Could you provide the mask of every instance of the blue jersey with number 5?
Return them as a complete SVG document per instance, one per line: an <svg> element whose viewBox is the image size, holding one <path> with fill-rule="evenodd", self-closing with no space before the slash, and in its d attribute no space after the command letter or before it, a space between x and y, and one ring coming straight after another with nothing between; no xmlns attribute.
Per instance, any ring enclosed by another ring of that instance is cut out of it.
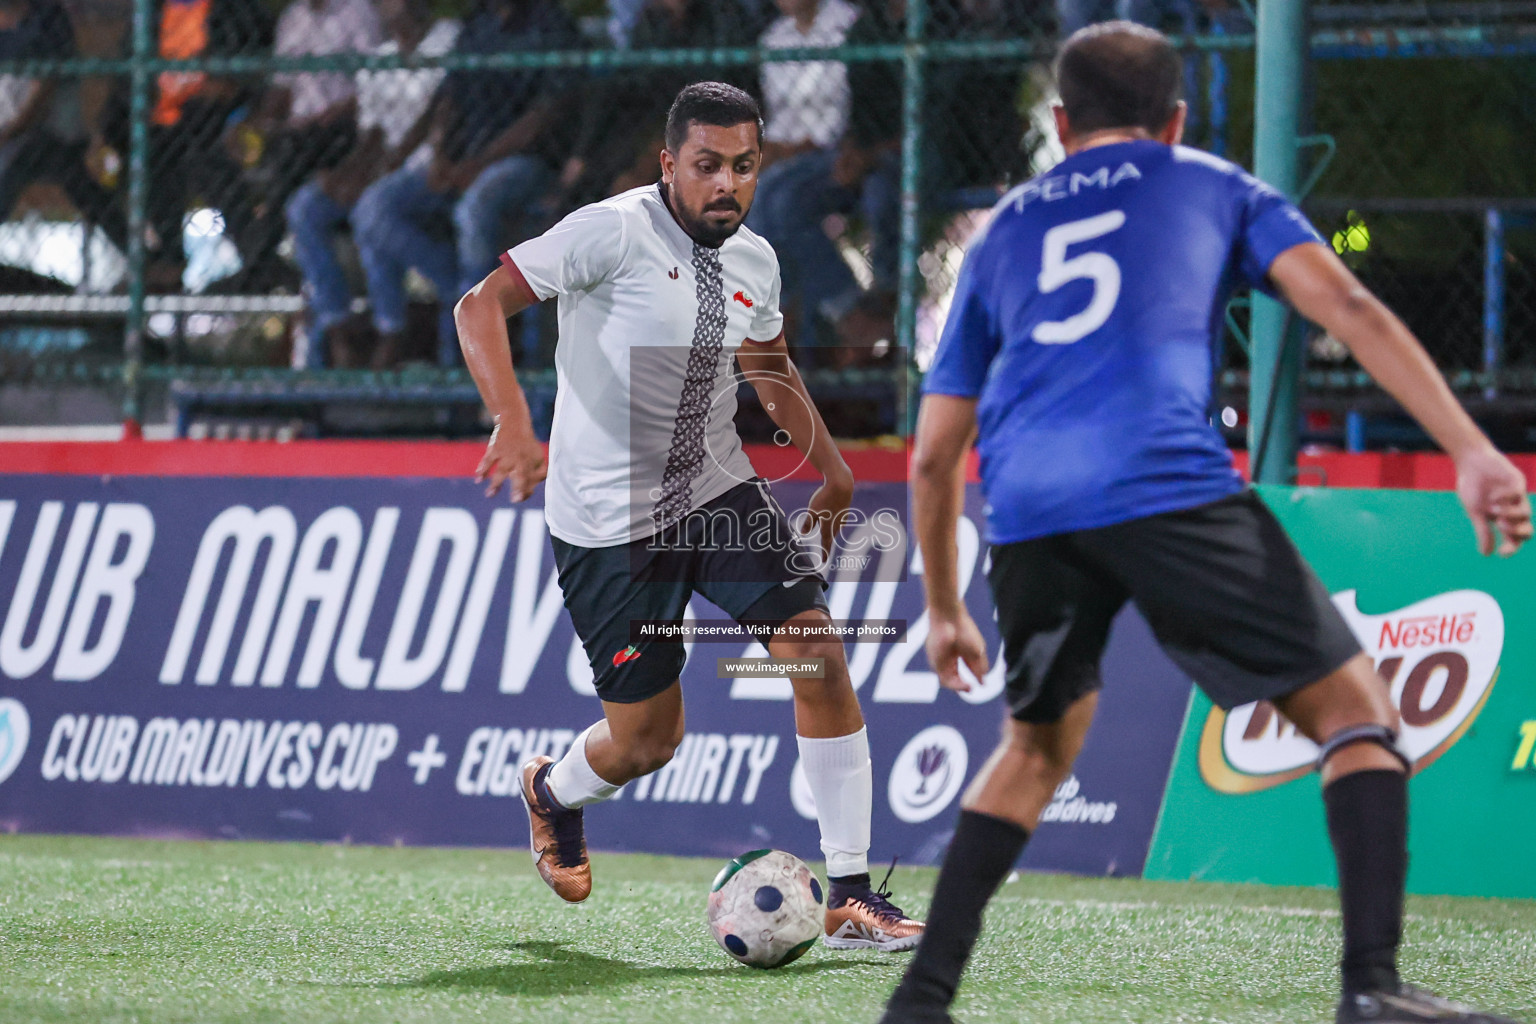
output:
<svg viewBox="0 0 1536 1024"><path fill-rule="evenodd" d="M1209 417L1215 360L1229 294L1243 284L1265 287L1268 268L1282 251L1320 238L1302 214L1277 192L1235 166L1200 151L1148 141L1132 141L1085 149L1004 197L965 260L937 353L924 381L924 392L978 398L978 444L990 542L1004 543L1111 524L1215 501L1242 489L1229 452Z"/></svg>

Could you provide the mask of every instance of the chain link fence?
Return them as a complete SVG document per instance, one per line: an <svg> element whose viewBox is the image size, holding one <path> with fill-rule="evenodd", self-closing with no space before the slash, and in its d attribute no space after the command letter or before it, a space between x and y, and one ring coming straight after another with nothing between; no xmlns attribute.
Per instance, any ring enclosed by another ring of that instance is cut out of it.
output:
<svg viewBox="0 0 1536 1024"><path fill-rule="evenodd" d="M736 83L764 101L767 161L748 223L774 243L782 260L790 337L800 362L855 409L846 381L866 381L870 408L849 415L850 433L901 432L907 411L877 390L911 351L920 367L940 328L965 243L1001 191L1058 160L1049 117L1048 60L1061 33L1094 20L1128 15L1176 34L1185 48L1191 143L1247 163L1252 149L1253 16L1245 0L282 0L0 0L0 384L123 381L117 395L136 419L140 392L175 406L181 426L256 419L315 430L314 403L353 406L326 429L475 430L476 407L459 364L449 311L456 296L495 267L498 254L582 204L655 181L665 110L681 85L706 77ZM1535 364L1529 228L1536 143L1536 2L1314 3L1314 123L1338 148L1309 199L1309 212L1370 285L1393 301L1446 365L1483 388ZM545 387L554 344L553 310L535 309L513 324L514 356L535 387ZM1317 338L1309 365L1320 372L1350 369L1334 347ZM382 409L380 386L416 395L411 419ZM1240 377L1246 354L1234 343L1228 366ZM430 408L433 393L458 411Z"/></svg>
<svg viewBox="0 0 1536 1024"><path fill-rule="evenodd" d="M1334 0L1316 5L1318 26L1339 26L1338 38L1322 49L1315 67L1315 125L1338 140L1338 153L1319 179L1308 211L1361 278L1388 301L1427 344L1439 363L1470 390L1488 393L1528 386L1521 379L1536 363L1531 330L1536 304L1533 276L1536 198L1536 4L1515 2L1352 3ZM1314 363L1346 365L1338 348L1322 338L1311 347Z"/></svg>
<svg viewBox="0 0 1536 1024"><path fill-rule="evenodd" d="M1317 0L1310 8L1313 32L1310 90L1312 178L1304 206L1319 230L1367 285L1386 300L1421 338L1463 396L1508 445L1529 447L1529 413L1536 354L1531 332L1536 311L1532 258L1536 251L1536 22L1536 2ZM1372 387L1341 345L1323 334L1312 335L1307 352L1309 421L1313 440L1418 445L1424 437L1392 420L1395 407ZM1251 160L1252 62L1247 54L1235 58L1230 89L1232 159ZM1362 416L1389 414L1374 439L1365 437ZM1246 365L1247 353L1233 344L1228 364L1239 372ZM1228 376L1234 403L1242 402L1241 372Z"/></svg>

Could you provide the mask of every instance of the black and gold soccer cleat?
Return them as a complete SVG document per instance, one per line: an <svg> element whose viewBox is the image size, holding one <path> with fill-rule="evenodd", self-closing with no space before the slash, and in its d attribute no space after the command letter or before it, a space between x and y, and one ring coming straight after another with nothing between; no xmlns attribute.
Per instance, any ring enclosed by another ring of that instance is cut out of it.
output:
<svg viewBox="0 0 1536 1024"><path fill-rule="evenodd" d="M583 818L581 810L547 806L540 798L538 784L554 763L548 756L537 756L524 763L521 772L521 794L530 820L530 847L536 868L541 878L566 903L580 903L588 897L592 885L590 863L584 840Z"/></svg>

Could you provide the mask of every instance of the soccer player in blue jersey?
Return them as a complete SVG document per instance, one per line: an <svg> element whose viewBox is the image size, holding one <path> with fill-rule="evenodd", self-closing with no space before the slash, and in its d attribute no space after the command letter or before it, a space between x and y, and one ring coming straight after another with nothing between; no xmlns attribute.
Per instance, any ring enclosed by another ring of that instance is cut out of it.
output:
<svg viewBox="0 0 1536 1024"><path fill-rule="evenodd" d="M1396 968L1407 861L1407 758L1398 745L1399 718L1384 685L1316 577L1263 504L1243 483L1208 415L1214 359L1230 291L1246 284L1277 294L1338 339L1456 461L1459 493L1483 553L1511 554L1533 533L1524 478L1465 414L1413 334L1351 275L1291 202L1231 164L1179 145L1184 119L1179 56L1158 32L1123 21L1085 28L1066 41L1057 62L1057 127L1068 156L1061 165L1007 194L968 255L934 363L926 377L914 459L913 497L930 619L927 655L946 688L966 691L958 660L979 678L987 671L984 643L958 592L955 537L967 445L977 439L991 550L989 578L1003 644L1010 715L1003 740L965 793L958 827L937 883L925 937L887 1009L883 1022L944 1022L987 902L1016 860L1056 786L1066 778L1095 711L1102 651L1112 618L1133 599L1169 655L1224 709L1265 698L1319 746L1327 825L1337 857L1344 936L1339 1022L1509 1024L1401 983Z"/></svg>

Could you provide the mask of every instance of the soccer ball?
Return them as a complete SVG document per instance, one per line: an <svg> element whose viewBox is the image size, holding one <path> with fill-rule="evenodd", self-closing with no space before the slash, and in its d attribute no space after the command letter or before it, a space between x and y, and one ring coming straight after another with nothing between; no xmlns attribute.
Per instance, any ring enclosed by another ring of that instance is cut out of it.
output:
<svg viewBox="0 0 1536 1024"><path fill-rule="evenodd" d="M724 866L714 880L708 900L707 921L714 938L729 955L748 966L767 969L788 965L809 950L823 930L823 894L821 884L807 864L791 854L776 850L758 850L741 855Z"/></svg>

